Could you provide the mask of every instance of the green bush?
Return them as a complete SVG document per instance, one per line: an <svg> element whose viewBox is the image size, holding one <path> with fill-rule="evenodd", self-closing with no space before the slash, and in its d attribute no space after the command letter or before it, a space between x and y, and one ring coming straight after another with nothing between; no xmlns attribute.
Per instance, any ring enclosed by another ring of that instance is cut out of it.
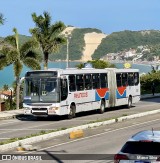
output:
<svg viewBox="0 0 160 163"><path fill-rule="evenodd" d="M115 68L115 65L110 63L106 61L100 60L93 60L91 61L87 61L87 63L91 63L94 69L95 68L99 69L110 68ZM75 66L80 69L84 67L84 63L81 63L77 65Z"/></svg>
<svg viewBox="0 0 160 163"><path fill-rule="evenodd" d="M156 88L155 91L155 93L159 93L160 91L160 71L156 71L158 72L154 72L144 75L143 74L140 78L141 84L141 94L144 94L151 93L151 87L152 83L154 83Z"/></svg>

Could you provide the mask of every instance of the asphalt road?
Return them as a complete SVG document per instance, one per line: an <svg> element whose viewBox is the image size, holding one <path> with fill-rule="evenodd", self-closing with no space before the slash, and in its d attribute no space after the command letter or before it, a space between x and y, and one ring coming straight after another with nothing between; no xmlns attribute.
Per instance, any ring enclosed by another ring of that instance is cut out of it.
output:
<svg viewBox="0 0 160 163"><path fill-rule="evenodd" d="M22 157L22 154L26 154L36 156L40 159L39 155L42 158L47 160L40 161L35 162L42 162L48 163L52 161L53 162L60 162L58 163L67 162L80 162L91 163L95 162L99 163L106 162L113 162L113 158L114 154L118 152L122 146L127 140L129 138L134 134L140 131L145 130L151 130L153 127L153 130L160 130L160 114L152 115L121 122L116 123L92 129L85 130L85 137L78 139L69 139L67 135L65 135L39 143L33 145L39 147L38 151L33 151L29 152L21 153L14 151L10 151L5 154L17 154ZM64 159L64 154L68 154L69 160ZM17 160L15 161L4 161L7 162L18 162ZM34 162L36 161L23 161L26 162Z"/></svg>
<svg viewBox="0 0 160 163"><path fill-rule="evenodd" d="M84 113L82 113L78 114L76 118L69 120L66 119L66 117L59 117L61 118L56 117L50 118L46 118L40 121L33 117L23 116L17 117L17 119L3 120L0 121L0 141L3 141L7 139L19 137L22 137L43 131L50 130L72 127L80 125L89 123L93 121L104 119L107 119L114 118L122 116L127 115L153 110L160 109L159 100L159 98L153 98L155 99L150 99L143 101L141 101L134 106L130 109L126 108L125 106L123 107L113 108L112 110L108 110L103 114L99 114L95 111Z"/></svg>

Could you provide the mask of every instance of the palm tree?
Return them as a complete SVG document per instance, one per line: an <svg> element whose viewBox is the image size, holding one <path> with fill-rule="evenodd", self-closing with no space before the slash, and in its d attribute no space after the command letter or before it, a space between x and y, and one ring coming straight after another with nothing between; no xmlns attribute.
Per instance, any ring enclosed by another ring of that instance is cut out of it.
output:
<svg viewBox="0 0 160 163"><path fill-rule="evenodd" d="M66 43L66 39L61 35L62 31L66 28L63 22L60 21L55 23L56 24L51 24L51 17L49 13L44 11L43 16L42 15L38 16L34 13L32 14L32 18L36 26L35 28L31 29L30 28L30 32L37 41L39 43L41 51L42 51L44 59L44 69L46 69L48 68L48 64L49 54L58 50L60 46L61 45L65 43Z"/></svg>
<svg viewBox="0 0 160 163"><path fill-rule="evenodd" d="M15 33L13 36L9 36L4 39L4 40L6 43L2 48L0 51L0 67L2 68L7 66L11 64L13 64L14 71L14 75L16 78L16 109L19 109L19 92L20 86L19 79L20 81L20 76L23 66L24 65L32 69L41 69L40 64L39 59L38 61L40 55L36 50L36 49L38 46L37 42L34 40L30 40L24 43L23 45L19 46L19 36L16 28L14 28L13 31ZM3 65L2 63L3 61Z"/></svg>

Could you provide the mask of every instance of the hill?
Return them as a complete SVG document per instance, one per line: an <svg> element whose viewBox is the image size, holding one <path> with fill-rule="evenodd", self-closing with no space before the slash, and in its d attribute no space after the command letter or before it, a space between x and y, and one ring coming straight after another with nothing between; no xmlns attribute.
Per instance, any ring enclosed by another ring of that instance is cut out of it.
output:
<svg viewBox="0 0 160 163"><path fill-rule="evenodd" d="M160 44L160 31L157 31L152 30L148 31L128 31L116 32L109 35L105 38L103 39L101 43L95 51L93 55L92 56L93 59L97 59L102 57L103 56L108 53L115 53L131 49L137 49L138 46L155 46L156 44Z"/></svg>
<svg viewBox="0 0 160 163"><path fill-rule="evenodd" d="M144 60L145 59L149 60L153 60L154 57L159 57L160 59L160 31L153 30L139 31L130 31L126 30L126 31L115 32L109 35L104 34L101 30L93 28L85 28L67 27L65 31L61 34L64 34L67 38L68 36L69 44L69 48L68 46L69 54L69 60L78 60L85 61L93 59L97 59L101 58L107 54L111 53L120 53L128 51L131 49L136 49L134 50L142 54L141 58ZM56 60L66 60L67 46L68 45L63 45L59 50L59 51L50 55L49 58L51 61ZM31 38L28 36L20 35L20 42L21 44ZM143 52L137 48L140 46L145 47L150 50L149 51L148 53L141 53ZM2 39L0 36L0 40Z"/></svg>

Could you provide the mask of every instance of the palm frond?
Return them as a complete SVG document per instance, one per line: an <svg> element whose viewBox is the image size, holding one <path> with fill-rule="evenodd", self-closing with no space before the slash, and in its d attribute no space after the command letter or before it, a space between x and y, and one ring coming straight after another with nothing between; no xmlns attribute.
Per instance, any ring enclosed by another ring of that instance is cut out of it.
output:
<svg viewBox="0 0 160 163"><path fill-rule="evenodd" d="M14 36L7 36L4 40L5 42L9 44L15 48L17 47L16 44L16 40Z"/></svg>
<svg viewBox="0 0 160 163"><path fill-rule="evenodd" d="M10 64L11 64L19 58L19 55L18 51L14 48L12 48L7 46L3 46L1 50L0 51L1 57L5 56L6 57L7 65Z"/></svg>
<svg viewBox="0 0 160 163"><path fill-rule="evenodd" d="M32 69L39 70L41 69L40 63L35 59L28 57L22 62L26 65L26 66Z"/></svg>
<svg viewBox="0 0 160 163"><path fill-rule="evenodd" d="M0 51L0 55L5 55L5 56L9 53L10 49L8 46L4 45Z"/></svg>
<svg viewBox="0 0 160 163"><path fill-rule="evenodd" d="M24 57L27 53L33 49L38 49L39 47L39 45L37 41L34 40L36 39L31 39L33 40L30 40L26 42L21 46L20 51L21 56L23 56Z"/></svg>
<svg viewBox="0 0 160 163"><path fill-rule="evenodd" d="M33 50L29 51L26 53L24 58L22 59L24 60L29 57L30 58L34 59L40 62L42 60L42 56L40 52L36 50Z"/></svg>
<svg viewBox="0 0 160 163"><path fill-rule="evenodd" d="M34 29L30 29L30 33L32 34L34 39L36 39L36 41L38 41L41 46L43 44L44 36L42 35L40 30L38 29L40 28L32 28Z"/></svg>
<svg viewBox="0 0 160 163"><path fill-rule="evenodd" d="M0 24L2 24L3 26L5 19L2 13L0 13Z"/></svg>
<svg viewBox="0 0 160 163"><path fill-rule="evenodd" d="M0 69L1 71L4 67L8 66L6 57L1 55L0 56Z"/></svg>
<svg viewBox="0 0 160 163"><path fill-rule="evenodd" d="M46 50L50 52L49 53L53 52L57 52L62 44L66 44L66 39L65 38L60 36L61 37L57 37L50 41L52 42L47 46L46 45Z"/></svg>
<svg viewBox="0 0 160 163"><path fill-rule="evenodd" d="M39 16L36 15L36 13L33 13L32 16L32 18L38 28L41 28L43 23L43 19L44 19L41 15Z"/></svg>
<svg viewBox="0 0 160 163"><path fill-rule="evenodd" d="M60 21L58 22L57 22L50 27L49 39L48 37L49 40L50 38L59 36L65 29L66 27L64 23Z"/></svg>
<svg viewBox="0 0 160 163"><path fill-rule="evenodd" d="M18 52L15 48L14 50L11 50L8 54L7 59L10 64L11 64L19 59L19 57L20 57Z"/></svg>
<svg viewBox="0 0 160 163"><path fill-rule="evenodd" d="M49 26L50 28L51 22L51 17L49 13L45 11L43 13L44 17L44 21L43 24L44 22L44 27L48 28Z"/></svg>

